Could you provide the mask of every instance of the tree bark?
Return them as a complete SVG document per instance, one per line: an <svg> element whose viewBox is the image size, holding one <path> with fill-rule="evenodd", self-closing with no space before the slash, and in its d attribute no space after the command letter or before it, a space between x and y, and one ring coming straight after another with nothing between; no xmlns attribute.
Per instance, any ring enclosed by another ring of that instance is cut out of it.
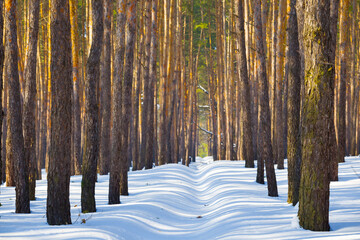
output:
<svg viewBox="0 0 360 240"><path fill-rule="evenodd" d="M73 81L73 109L72 144L72 163L75 175L80 175L81 173L81 119L80 96L79 85L80 77L79 70L80 72L79 61L79 45L78 41L79 37L77 18L77 13L76 9L77 5L75 0L70 0L70 8L71 30L72 52L72 63L73 69L72 73Z"/></svg>
<svg viewBox="0 0 360 240"><path fill-rule="evenodd" d="M112 5L112 1L108 0L104 0L104 32L103 55L103 60L101 64L101 75L100 79L101 99L100 113L101 119L100 121L101 125L101 130L99 168L99 172L102 176L109 172L109 162L111 155L110 135L111 127L111 27Z"/></svg>
<svg viewBox="0 0 360 240"><path fill-rule="evenodd" d="M121 127L121 133L122 143L120 147L121 152L120 159L121 176L120 183L120 191L121 195L128 195L128 173L129 139L130 118L131 112L131 97L133 77L134 50L136 38L136 1L131 1L127 3L127 16L126 39L125 43L126 49L125 57L124 76L124 82L122 96L122 104Z"/></svg>
<svg viewBox="0 0 360 240"><path fill-rule="evenodd" d="M25 151L25 159L29 172L29 196L30 200L35 200L35 188L37 171L36 154L36 131L35 127L36 119L35 115L36 105L35 106L37 91L36 78L37 68L36 70L37 62L37 44L39 28L39 22L40 0L31 0L29 4L30 19L29 20L29 37L25 63L25 88L24 101L23 124L24 145Z"/></svg>
<svg viewBox="0 0 360 240"><path fill-rule="evenodd" d="M238 155L238 159L245 160L245 167L253 168L254 166L253 137L252 139L252 126L251 101L251 97L250 86L248 77L247 60L246 55L245 40L244 19L244 15L243 0L235 0L235 11L236 21L237 43L237 52L236 57L239 77L240 83L239 82L240 88L238 94L238 98L240 102L241 106L241 111L240 115L242 123L241 126L243 127L238 126L241 133L241 151L238 150L238 153L243 153Z"/></svg>
<svg viewBox="0 0 360 240"><path fill-rule="evenodd" d="M304 5L304 28L303 32L304 40L305 66L305 101L302 107L302 168L299 201L299 210L298 214L300 222L300 226L306 229L317 231L329 231L329 172L330 156L330 126L332 122L333 90L331 81L334 69L329 63L331 63L331 42L330 23L329 19L330 13L330 1L309 0L305 0Z"/></svg>
<svg viewBox="0 0 360 240"><path fill-rule="evenodd" d="M295 6L296 6L296 0L290 0L290 10L288 24L288 34L289 50L288 55L289 73L288 108L288 133L287 137L288 145L287 151L288 159L288 203L292 203L294 207L299 199L299 192L301 168L301 150L300 127L300 98L301 78L300 73L301 69L300 62L299 46L298 33L297 14Z"/></svg>
<svg viewBox="0 0 360 240"><path fill-rule="evenodd" d="M3 15L3 5L4 1L0 0L0 146L2 146L2 142L3 138L2 139L3 129L3 119L4 115L3 108L2 102L3 104L3 75L4 59L4 55L3 36L4 22ZM0 149L0 183L4 182L3 181L3 163L2 152Z"/></svg>
<svg viewBox="0 0 360 240"><path fill-rule="evenodd" d="M127 0L118 0L117 5L117 23L115 41L114 76L113 74L113 95L111 107L112 114L112 122L113 124L111 138L111 164L109 186L109 204L120 204L120 159L121 154L126 154L121 151L122 140L121 139L121 135L122 127L121 129L122 99L122 89L123 75L124 63L125 41L126 8L127 4Z"/></svg>
<svg viewBox="0 0 360 240"><path fill-rule="evenodd" d="M103 0L92 0L93 37L90 51L86 67L85 98L85 142L82 169L82 181L81 185L82 189L81 194L81 202L82 212L96 212L95 195L95 186L97 170L97 163L99 155L99 137L98 114L97 85L100 79L100 58L103 40Z"/></svg>
<svg viewBox="0 0 360 240"><path fill-rule="evenodd" d="M265 161L266 168L266 172L268 187L268 195L273 197L278 196L276 178L273 161L273 155L271 141L271 120L269 104L268 87L266 72L266 66L264 49L263 44L262 24L261 19L261 5L260 0L256 0L254 3L254 19L255 29L256 47L257 55L256 53L257 60L260 64L259 70L260 104L260 121L259 125L260 139L259 139L261 151L260 158L259 156L260 161Z"/></svg>
<svg viewBox="0 0 360 240"><path fill-rule="evenodd" d="M339 121L338 130L338 145L340 157L340 161L344 163L344 158L346 154L346 106L346 95L347 71L347 59L349 40L349 14L350 0L341 1L341 13L339 22L340 32L339 54L340 60L340 83L339 104L338 117Z"/></svg>
<svg viewBox="0 0 360 240"><path fill-rule="evenodd" d="M29 187L28 182L28 168L24 153L24 145L22 127L21 102L18 69L18 56L17 37L16 14L16 1L6 0L5 3L5 17L6 21L5 28L6 39L5 54L6 62L5 66L6 76L6 81L8 81L8 90L9 96L8 96L7 119L8 126L7 131L6 150L7 164L13 164L15 173L16 197L16 213L30 213Z"/></svg>
<svg viewBox="0 0 360 240"><path fill-rule="evenodd" d="M48 177L47 214L47 221L49 225L58 225L71 224L69 194L70 175L71 165L71 150L72 104L71 98L72 92L72 76L71 53L71 30L69 14L69 4L68 0L51 0L51 64L50 66L51 78L51 135L49 156Z"/></svg>

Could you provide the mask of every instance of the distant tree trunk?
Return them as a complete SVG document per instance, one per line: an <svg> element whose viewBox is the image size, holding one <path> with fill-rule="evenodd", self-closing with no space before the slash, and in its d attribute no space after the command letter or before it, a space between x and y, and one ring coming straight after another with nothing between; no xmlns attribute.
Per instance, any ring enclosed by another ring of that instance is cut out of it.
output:
<svg viewBox="0 0 360 240"><path fill-rule="evenodd" d="M121 151L120 160L121 175L120 184L120 191L121 195L128 195L128 173L129 165L128 167L129 135L130 122L131 106L131 97L133 77L134 50L136 38L136 1L131 1L127 3L127 16L126 39L125 43L126 49L125 57L124 76L124 82L122 96L122 104L121 127L121 133L122 143L120 147Z"/></svg>
<svg viewBox="0 0 360 240"><path fill-rule="evenodd" d="M332 109L333 103L332 85L331 81L334 69L329 63L331 63L331 42L330 23L329 19L330 13L330 2L325 2L317 0L305 0L304 17L304 42L305 64L305 101L302 107L302 164L299 203L299 210L298 214L300 222L300 226L306 229L317 231L329 231L329 178L330 150L330 126L332 123Z"/></svg>
<svg viewBox="0 0 360 240"><path fill-rule="evenodd" d="M348 62L347 59L349 40L349 15L350 0L341 1L341 10L339 26L340 28L340 41L339 45L340 69L340 83L339 106L338 117L339 121L338 130L338 144L340 156L340 161L344 163L344 158L346 154L346 106L346 94L347 72L347 66Z"/></svg>
<svg viewBox="0 0 360 240"><path fill-rule="evenodd" d="M6 41L5 54L6 62L5 66L6 76L6 81L8 81L8 87L9 95L8 99L7 120L8 126L7 130L6 151L7 161L8 165L13 164L15 173L16 197L16 213L30 213L29 191L28 178L28 169L24 153L24 144L22 130L22 123L20 89L18 70L18 56L17 37L16 14L16 1L6 0L5 3L5 15L6 23L5 27Z"/></svg>
<svg viewBox="0 0 360 240"><path fill-rule="evenodd" d="M49 156L48 179L47 212L47 221L49 225L58 225L71 224L69 195L69 191L71 163L71 141L72 103L71 99L72 91L72 76L71 53L71 30L69 14L69 2L66 0L51 0L51 63L50 67L51 75L51 138Z"/></svg>
<svg viewBox="0 0 360 240"><path fill-rule="evenodd" d="M82 212L96 212L95 195L95 186L97 170L97 163L99 155L99 139L98 112L97 89L97 84L100 79L100 57L102 48L103 36L103 0L92 0L93 37L90 51L86 67L85 96L85 142L82 169L82 181L81 185L82 189L81 194L81 202Z"/></svg>
<svg viewBox="0 0 360 240"><path fill-rule="evenodd" d="M120 204L120 173L121 155L126 154L121 151L122 142L121 135L122 128L121 124L122 104L122 89L123 75L124 63L125 41L125 34L126 12L127 0L117 0L117 18L116 20L117 24L116 28L115 45L114 72L113 79L113 95L111 107L112 115L111 113L112 120L111 149L111 166L110 170L109 191L109 204Z"/></svg>
<svg viewBox="0 0 360 240"><path fill-rule="evenodd" d="M3 99L3 76L4 58L4 54L3 37L4 22L3 15L3 0L0 0L0 147L2 146L2 142L3 138L2 139L3 130L3 120L4 114L2 105ZM0 149L0 183L4 182L3 181L3 160L1 152L2 152Z"/></svg>
<svg viewBox="0 0 360 240"><path fill-rule="evenodd" d="M268 85L266 73L266 66L264 49L263 44L262 24L261 19L261 5L260 0L254 1L254 22L255 26L256 46L257 53L256 54L257 60L260 64L259 70L260 104L260 121L259 125L260 131L260 146L261 150L260 161L265 161L266 167L266 172L268 188L268 196L278 196L276 178L273 161L273 155L271 141L271 124L268 91Z"/></svg>
<svg viewBox="0 0 360 240"><path fill-rule="evenodd" d="M77 10L76 12L77 5L75 0L70 0L70 8L71 30L72 52L72 61L73 69L72 73L73 79L73 112L72 141L72 163L75 175L81 175L81 155L80 157L81 149L81 117L80 100L80 96L79 85L80 77L79 70L80 72L79 61L79 50L78 41L79 37L77 17Z"/></svg>
<svg viewBox="0 0 360 240"><path fill-rule="evenodd" d="M241 105L241 116L242 126L241 131L239 125L238 127L241 132L241 151L237 151L243 155L238 154L238 159L246 160L245 167L254 168L254 154L253 149L252 126L251 101L251 97L250 86L248 76L245 42L244 15L243 0L235 0L235 11L236 21L237 43L237 47L238 51L236 55L238 69L237 71L239 75L240 84L239 95L238 97Z"/></svg>
<svg viewBox="0 0 360 240"><path fill-rule="evenodd" d="M101 119L101 134L100 145L99 172L102 176L109 172L109 162L111 155L110 135L111 127L111 62L111 27L112 5L112 1L108 0L104 0L104 35L103 56L103 60L101 64L101 76L100 80L101 98L101 104L100 108L101 114L100 113Z"/></svg>
<svg viewBox="0 0 360 240"><path fill-rule="evenodd" d="M283 146L284 127L285 125L283 121L283 103L284 81L284 61L285 57L286 37L286 23L287 11L286 13L287 5L287 0L279 0L279 19L278 34L277 51L278 57L277 55L276 78L276 103L274 107L276 108L276 113L275 120L276 124L275 128L276 136L276 150L275 161L278 165L277 166L278 169L284 169L284 144Z"/></svg>
<svg viewBox="0 0 360 240"><path fill-rule="evenodd" d="M24 145L25 151L25 160L29 171L29 196L30 200L35 200L35 188L37 171L36 154L36 131L35 127L36 119L35 115L36 105L35 106L37 91L36 80L37 68L36 70L37 62L37 44L39 28L39 20L40 0L31 0L29 4L30 15L29 32L29 37L25 63L25 88L24 101L23 124Z"/></svg>
<svg viewBox="0 0 360 240"><path fill-rule="evenodd" d="M154 85L156 82L156 27L157 11L156 0L146 0L145 7L146 11L145 24L145 58L144 81L144 107L142 113L142 133L141 150L140 163L145 165L145 168L148 169L152 168L152 162L154 154L153 147L154 123L154 112L153 108L154 102Z"/></svg>
<svg viewBox="0 0 360 240"><path fill-rule="evenodd" d="M335 128L335 113L334 115L335 110L334 106L335 106L334 100L332 103L333 104L331 108L332 110L331 116L330 133L331 134L330 138L331 144L329 148L331 157L330 178L331 181L338 181L338 164L343 158L339 153L339 149L337 144ZM331 31L331 62L330 62L335 69L336 48L338 28L337 24L338 22L338 14L339 0L331 0L330 12L331 22L330 33ZM332 84L332 99L335 99L335 71L333 71L331 82Z"/></svg>
<svg viewBox="0 0 360 240"><path fill-rule="evenodd" d="M288 159L288 203L292 203L294 207L299 199L299 192L301 169L301 150L300 127L300 97L301 79L300 72L301 70L300 61L298 33L297 15L295 5L296 7L296 0L290 0L290 10L288 24L288 34L289 50L288 54L289 74L289 87L288 94L289 92L288 105L288 133L287 137L288 145L287 151Z"/></svg>

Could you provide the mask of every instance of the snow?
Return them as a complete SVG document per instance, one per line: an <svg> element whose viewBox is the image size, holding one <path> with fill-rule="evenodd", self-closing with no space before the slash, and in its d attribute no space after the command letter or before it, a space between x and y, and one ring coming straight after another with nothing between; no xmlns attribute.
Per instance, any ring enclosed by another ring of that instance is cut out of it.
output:
<svg viewBox="0 0 360 240"><path fill-rule="evenodd" d="M0 239L157 239L320 239L360 239L360 180L357 175L360 171L360 157L347 157L346 162L339 165L339 182L331 183L330 210L330 223L332 232L311 232L300 228L297 216L297 208L287 204L287 170L276 170L280 197L272 198L267 196L267 186L255 183L256 169L246 169L243 161L213 161L211 157L197 158L189 168L178 164L171 164L144 171L129 172L129 188L130 196L121 196L121 205L107 205L108 187L108 176L99 176L96 191L97 213L80 214L81 176L71 177L70 195L72 219L73 224L66 226L49 226L46 222L46 194L47 184L46 180L37 181L37 200L31 202L32 214L15 214L15 192L13 187L1 187L0 202ZM47 176L43 171L43 180Z"/></svg>

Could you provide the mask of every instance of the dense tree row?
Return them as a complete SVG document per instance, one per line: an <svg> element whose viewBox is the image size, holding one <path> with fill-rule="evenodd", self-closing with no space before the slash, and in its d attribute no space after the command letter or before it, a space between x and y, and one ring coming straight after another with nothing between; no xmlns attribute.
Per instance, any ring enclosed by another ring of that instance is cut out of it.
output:
<svg viewBox="0 0 360 240"><path fill-rule="evenodd" d="M289 202L295 205L299 202L299 217L301 226L313 230L328 230L329 180L337 180L337 165L347 155L360 155L359 83L358 78L359 3L355 1L283 0L270 1L230 0L116 0L0 0L0 78L2 110L0 121L2 135L1 178L9 186L16 186L16 212L30 213L29 200L35 200L35 180L41 178L41 169L46 167L48 182L47 218L49 224L70 224L69 183L71 175L82 175L81 207L83 212L96 212L95 185L97 174L110 174L109 187L109 204L120 204L120 195L129 195L127 175L129 170L149 169L156 165L180 162L188 166L199 155L212 155L215 160L245 160L245 167L253 168L257 159L257 182L263 184L265 167L269 196L278 196L274 165L284 170L284 159L288 158Z"/></svg>

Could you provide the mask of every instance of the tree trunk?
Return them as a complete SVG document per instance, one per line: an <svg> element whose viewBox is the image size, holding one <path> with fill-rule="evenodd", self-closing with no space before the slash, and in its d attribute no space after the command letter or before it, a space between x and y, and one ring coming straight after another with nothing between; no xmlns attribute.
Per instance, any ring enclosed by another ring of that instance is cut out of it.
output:
<svg viewBox="0 0 360 240"><path fill-rule="evenodd" d="M344 158L346 154L346 106L346 94L347 72L347 60L349 36L349 14L350 0L341 1L341 12L339 24L340 30L339 56L340 58L340 87L339 104L338 117L339 121L338 130L338 145L340 157L340 161L344 163Z"/></svg>
<svg viewBox="0 0 360 240"><path fill-rule="evenodd" d="M120 147L121 154L120 157L121 178L120 181L120 191L121 195L128 195L128 175L127 177L129 166L128 167L129 146L129 130L130 126L131 104L131 97L133 77L134 50L136 38L136 1L131 1L127 3L127 16L126 39L125 43L126 49L125 57L124 76L124 82L122 96L122 104L121 127L121 133L122 143Z"/></svg>
<svg viewBox="0 0 360 240"><path fill-rule="evenodd" d="M144 164L146 169L152 168L152 162L154 154L153 148L154 116L154 112L153 108L154 102L154 85L156 82L156 29L157 11L156 0L146 0L145 7L146 14L145 31L145 57L144 80L144 107L142 113L142 133L141 150L140 163Z"/></svg>
<svg viewBox="0 0 360 240"><path fill-rule="evenodd" d="M18 70L18 56L17 37L16 14L16 1L6 0L5 3L5 15L6 23L5 27L6 41L5 54L6 62L5 66L6 76L6 81L8 81L8 91L9 95L8 99L7 120L8 126L7 130L6 151L7 161L8 165L13 164L15 173L16 197L16 213L30 213L29 191L28 178L28 168L24 153L24 144L22 130L22 122L20 88Z"/></svg>
<svg viewBox="0 0 360 240"><path fill-rule="evenodd" d="M0 147L2 146L2 142L3 138L2 139L3 130L3 119L4 115L2 103L3 103L3 74L4 58L4 54L3 37L4 22L3 15L3 0L0 0ZM3 163L2 152L0 149L0 183L4 182L3 181Z"/></svg>
<svg viewBox="0 0 360 240"><path fill-rule="evenodd" d="M260 0L256 0L254 4L254 21L255 27L256 45L257 55L256 53L257 60L260 64L259 70L260 104L260 121L259 125L260 139L259 141L261 150L260 161L265 161L266 167L266 173L268 185L268 196L278 196L276 178L273 161L273 155L271 141L271 120L269 104L268 89L268 85L266 73L266 66L264 49L263 44L262 24L261 19L261 7Z"/></svg>
<svg viewBox="0 0 360 240"><path fill-rule="evenodd" d="M71 54L71 30L69 14L69 4L67 0L51 0L51 63L50 67L51 77L51 138L49 155L48 178L47 215L47 221L49 225L56 225L71 224L69 195L69 191L71 163L71 141L72 103L71 99L72 91L72 77Z"/></svg>
<svg viewBox="0 0 360 240"><path fill-rule="evenodd" d="M112 120L111 149L111 166L110 170L109 191L109 204L120 204L120 160L120 156L125 153L121 151L122 142L121 135L122 127L121 129L122 99L122 89L123 75L124 63L125 41L125 34L126 12L127 0L118 0L117 5L117 23L115 41L114 75L113 76L113 95L111 107L112 114Z"/></svg>
<svg viewBox="0 0 360 240"><path fill-rule="evenodd" d="M334 156L331 158L330 177L330 181L338 181L338 164L343 158L339 153L339 149L337 144L335 128L335 107L334 109L335 103L334 104L335 98L335 71L333 71L332 80L331 78L332 87L331 85L332 91L332 99L334 99L331 107L332 111L331 115L330 136L330 152L331 150L330 156ZM339 0L331 0L330 12L331 22L330 32L331 34L331 63L334 68L335 66L336 48L338 28L337 26L338 18L338 12Z"/></svg>
<svg viewBox="0 0 360 240"><path fill-rule="evenodd" d="M334 68L327 63L331 63L331 42L330 23L329 19L330 13L330 2L325 2L317 0L305 0L304 17L304 31L305 75L305 101L302 107L302 168L299 201L299 210L298 214L300 222L300 226L306 229L317 231L329 231L329 178L330 150L330 128L332 116L332 104L333 100L331 80Z"/></svg>
<svg viewBox="0 0 360 240"><path fill-rule="evenodd" d="M35 200L35 188L37 171L36 154L36 131L35 127L36 119L35 115L36 105L35 106L37 91L36 81L37 65L37 44L39 28L39 20L40 0L31 0L29 4L30 13L29 34L28 46L26 54L25 67L25 88L24 101L23 124L24 145L25 153L25 159L29 172L29 196L30 200Z"/></svg>
<svg viewBox="0 0 360 240"><path fill-rule="evenodd" d="M294 207L299 199L299 194L301 162L301 150L300 127L300 96L301 80L300 71L301 71L299 50L298 29L296 7L296 0L291 0L290 5L290 10L288 24L288 34L289 50L288 54L289 74L288 107L288 133L287 137L288 145L287 151L288 159L288 203L292 203Z"/></svg>
<svg viewBox="0 0 360 240"><path fill-rule="evenodd" d="M90 51L86 67L85 98L85 142L82 169L82 181L81 185L82 189L81 194L81 202L82 212L96 212L95 195L95 186L97 170L97 163L99 155L98 109L97 92L97 84L100 79L100 57L102 48L103 36L103 0L92 0L93 37Z"/></svg>
<svg viewBox="0 0 360 240"><path fill-rule="evenodd" d="M244 15L243 0L235 0L235 11L236 21L237 43L237 47L238 51L236 55L238 69L237 71L239 75L239 82L240 88L238 94L238 98L240 102L241 106L241 111L240 115L242 124L241 125L242 127L238 126L241 133L241 151L239 151L238 158L239 159L245 160L245 167L254 168L254 154L253 149L252 126L251 101L251 97L250 86L248 76L245 42L244 19Z"/></svg>
<svg viewBox="0 0 360 240"><path fill-rule="evenodd" d="M110 141L111 121L111 27L112 5L112 1L108 0L104 0L104 31L103 60L101 64L101 75L100 79L101 99L100 113L101 118L100 122L101 126L101 130L99 168L99 172L102 176L109 172L109 162L111 155Z"/></svg>
<svg viewBox="0 0 360 240"><path fill-rule="evenodd" d="M78 41L79 37L77 17L77 13L76 9L77 5L75 0L70 0L70 8L71 30L72 52L72 63L73 69L72 73L73 79L73 109L72 144L72 164L74 171L74 175L81 175L81 161L80 157L81 149L81 118L80 99L79 85L80 77L79 70L80 72L79 63L79 50Z"/></svg>

